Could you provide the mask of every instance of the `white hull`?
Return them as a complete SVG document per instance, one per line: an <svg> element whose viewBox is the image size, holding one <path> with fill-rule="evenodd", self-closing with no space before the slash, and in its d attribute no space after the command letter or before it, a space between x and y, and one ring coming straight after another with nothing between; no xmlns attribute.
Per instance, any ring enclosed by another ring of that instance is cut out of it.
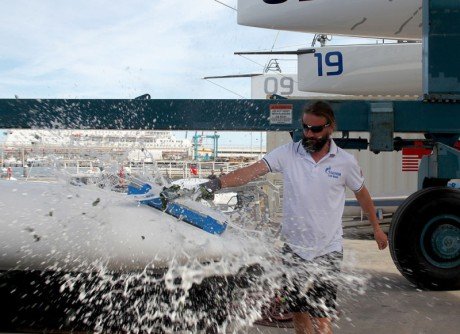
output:
<svg viewBox="0 0 460 334"><path fill-rule="evenodd" d="M329 46L316 49L314 54L298 55L298 87L300 91L337 94L354 95L422 95L422 45L418 43L403 44L354 45L348 46Z"/></svg>
<svg viewBox="0 0 460 334"><path fill-rule="evenodd" d="M329 46L316 49L315 54L306 54L298 56L298 74L265 74L251 78L252 92L252 98L262 99L269 95L275 94L289 97L338 98L349 98L353 96L422 96L422 48L420 43L404 44L355 45L345 46ZM334 65L327 65L326 57L330 63ZM341 58L339 66L338 52Z"/></svg>
<svg viewBox="0 0 460 334"><path fill-rule="evenodd" d="M160 268L169 266L173 260L180 263L192 260L207 261L233 255L248 254L255 254L255 251L247 252L250 243L236 236L230 227L222 236L212 235L147 206L139 205L125 195L89 187L77 187L64 184L10 182L2 182L2 190L0 194L0 229L1 243L0 270L18 269L23 270L63 270L84 271L95 262L104 263L109 270L120 271L130 271L141 270L150 265Z"/></svg>
<svg viewBox="0 0 460 334"><path fill-rule="evenodd" d="M238 0L238 24L271 29L340 35L413 40L421 40L422 34L422 0L389 1L385 0L349 0L345 1L329 0L321 0L301 1L297 0L273 1L282 3L270 4L262 0Z"/></svg>

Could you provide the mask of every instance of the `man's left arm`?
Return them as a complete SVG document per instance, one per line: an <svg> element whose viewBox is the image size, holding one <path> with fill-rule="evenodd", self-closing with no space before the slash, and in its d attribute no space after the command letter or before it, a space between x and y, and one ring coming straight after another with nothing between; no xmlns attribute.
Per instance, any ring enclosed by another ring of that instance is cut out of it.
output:
<svg viewBox="0 0 460 334"><path fill-rule="evenodd" d="M386 235L381 228L377 217L375 208L372 199L367 189L364 185L359 191L355 193L355 195L363 211L367 214L374 231L374 237L377 243L380 250L382 250L386 248L388 244L388 239Z"/></svg>

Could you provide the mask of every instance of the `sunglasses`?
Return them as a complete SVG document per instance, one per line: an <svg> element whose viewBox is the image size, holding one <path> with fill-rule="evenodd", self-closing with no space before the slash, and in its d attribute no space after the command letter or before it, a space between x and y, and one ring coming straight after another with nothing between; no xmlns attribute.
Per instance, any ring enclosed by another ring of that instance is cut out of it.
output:
<svg viewBox="0 0 460 334"><path fill-rule="evenodd" d="M322 129L329 127L330 125L331 124L327 123L323 125L315 126L309 125L302 123L303 130L307 132L308 132L308 130L312 131L314 133L318 133L322 131L324 130Z"/></svg>

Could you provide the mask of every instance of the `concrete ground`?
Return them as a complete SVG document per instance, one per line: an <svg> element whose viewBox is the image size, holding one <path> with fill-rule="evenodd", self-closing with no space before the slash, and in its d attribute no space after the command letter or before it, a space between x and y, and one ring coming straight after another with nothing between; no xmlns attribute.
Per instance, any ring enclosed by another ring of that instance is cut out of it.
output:
<svg viewBox="0 0 460 334"><path fill-rule="evenodd" d="M356 271L369 277L365 294L351 294L346 291L339 291L339 301L340 319L334 323L334 333L344 334L353 333L391 334L436 333L448 334L460 333L460 291L421 291L406 280L396 268L391 258L389 250L379 251L373 240L345 239L344 272ZM257 326L247 330L248 334L264 333L271 334L294 333L294 329L281 329L261 326Z"/></svg>
<svg viewBox="0 0 460 334"><path fill-rule="evenodd" d="M338 295L339 303L340 319L334 323L334 334L357 334L361 333L380 334L455 334L460 333L460 291L422 291L407 281L396 268L391 258L389 250L379 251L374 241L357 238L347 238L345 242L345 247L343 271L368 277L365 293L359 294L353 290L349 291L340 290ZM239 333L252 334L275 334L294 333L293 328L283 329L261 326L255 326Z"/></svg>

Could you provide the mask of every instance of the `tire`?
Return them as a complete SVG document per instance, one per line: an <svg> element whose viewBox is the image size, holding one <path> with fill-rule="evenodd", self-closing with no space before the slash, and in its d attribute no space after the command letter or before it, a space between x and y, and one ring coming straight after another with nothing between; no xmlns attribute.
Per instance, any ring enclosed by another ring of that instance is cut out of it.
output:
<svg viewBox="0 0 460 334"><path fill-rule="evenodd" d="M398 209L393 217L389 231L390 250L392 258L401 274L411 282L424 289L439 290L453 290L460 289L460 191L456 189L443 187L435 187L421 190L411 195Z"/></svg>

